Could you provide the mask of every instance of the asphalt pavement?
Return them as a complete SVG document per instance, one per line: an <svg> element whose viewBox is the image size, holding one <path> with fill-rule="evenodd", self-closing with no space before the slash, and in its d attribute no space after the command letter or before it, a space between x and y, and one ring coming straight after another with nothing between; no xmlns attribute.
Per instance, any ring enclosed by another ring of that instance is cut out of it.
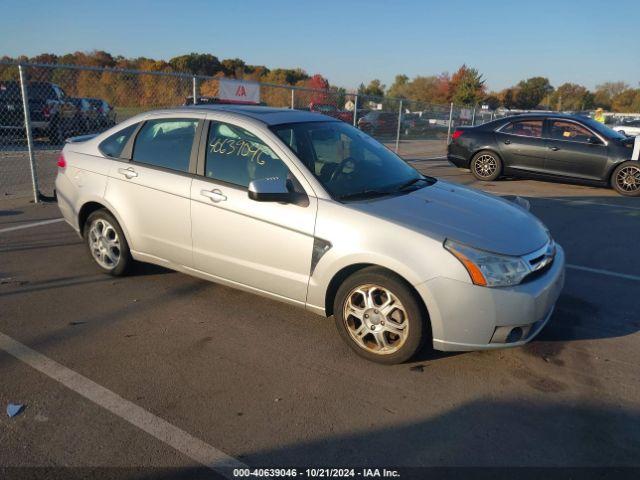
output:
<svg viewBox="0 0 640 480"><path fill-rule="evenodd" d="M529 200L532 212L546 223L555 239L565 248L568 262L566 285L551 321L536 340L521 348L497 351L444 354L425 348L413 362L392 367L374 364L357 357L339 338L332 321L289 306L150 265L138 265L131 276L115 279L98 273L76 234L63 222L39 223L61 217L55 205L34 205L18 198L0 202L0 467L32 467L7 470L8 474L43 471L65 478L71 470L132 478L208 478L228 466L489 467L640 467L640 256L636 245L640 235L640 202L605 189L522 180L505 180L480 185L467 173L437 160L414 164L423 172L506 196L517 195ZM20 414L10 419L3 411L10 402L26 405Z"/></svg>

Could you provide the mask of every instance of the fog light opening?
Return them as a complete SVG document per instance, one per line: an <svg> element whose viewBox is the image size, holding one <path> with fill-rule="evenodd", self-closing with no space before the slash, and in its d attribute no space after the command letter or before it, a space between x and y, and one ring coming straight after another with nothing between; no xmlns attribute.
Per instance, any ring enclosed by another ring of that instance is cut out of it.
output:
<svg viewBox="0 0 640 480"><path fill-rule="evenodd" d="M512 329L511 330L506 338L506 342L509 343L517 342L522 339L523 333L523 331L521 327L516 327Z"/></svg>

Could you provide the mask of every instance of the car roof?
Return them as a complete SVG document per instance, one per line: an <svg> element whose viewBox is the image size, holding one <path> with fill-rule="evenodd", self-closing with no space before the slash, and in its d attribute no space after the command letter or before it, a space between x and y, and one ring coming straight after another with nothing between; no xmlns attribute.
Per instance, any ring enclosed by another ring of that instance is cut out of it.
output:
<svg viewBox="0 0 640 480"><path fill-rule="evenodd" d="M261 122L270 126L291 123L311 122L322 121L341 121L331 117L315 112L269 107L249 105L217 104L205 104L203 105L190 105L162 111L174 113L199 111L232 113L243 117L247 117Z"/></svg>
<svg viewBox="0 0 640 480"><path fill-rule="evenodd" d="M552 112L533 112L531 113L527 113L517 114L501 118L500 120L517 120L531 118L529 119L550 118L567 119L578 120L588 118L582 115L568 114Z"/></svg>

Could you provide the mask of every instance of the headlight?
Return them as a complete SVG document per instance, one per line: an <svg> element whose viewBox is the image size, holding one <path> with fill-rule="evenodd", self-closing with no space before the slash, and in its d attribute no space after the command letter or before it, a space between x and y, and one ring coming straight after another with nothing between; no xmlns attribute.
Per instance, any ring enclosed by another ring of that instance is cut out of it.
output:
<svg viewBox="0 0 640 480"><path fill-rule="evenodd" d="M446 240L443 246L461 262L468 272L473 283L481 286L496 287L511 286L519 284L531 271L523 258L497 254L473 248L463 244L450 240Z"/></svg>

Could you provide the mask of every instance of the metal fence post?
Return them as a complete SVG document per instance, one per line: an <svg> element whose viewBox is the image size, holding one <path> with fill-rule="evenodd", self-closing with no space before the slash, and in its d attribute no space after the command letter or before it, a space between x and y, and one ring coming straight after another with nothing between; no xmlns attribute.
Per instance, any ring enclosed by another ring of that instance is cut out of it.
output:
<svg viewBox="0 0 640 480"><path fill-rule="evenodd" d="M453 107L453 102L451 102L450 105L450 109L448 125L447 141L447 145L448 144L450 140L451 130L452 119Z"/></svg>
<svg viewBox="0 0 640 480"><path fill-rule="evenodd" d="M395 153L397 154L399 149L400 135L401 128L402 112L403 101L404 100L400 99L399 106L398 118L397 133L396 138Z"/></svg>
<svg viewBox="0 0 640 480"><path fill-rule="evenodd" d="M194 105L198 104L198 88L197 77L193 75L192 80L192 87L193 103Z"/></svg>
<svg viewBox="0 0 640 480"><path fill-rule="evenodd" d="M291 91L291 109L295 109L295 89L292 88Z"/></svg>
<svg viewBox="0 0 640 480"><path fill-rule="evenodd" d="M476 105L474 105L472 117L472 120L471 125L474 126L475 124L476 109Z"/></svg>
<svg viewBox="0 0 640 480"><path fill-rule="evenodd" d="M39 203L39 195L37 173L35 162L32 132L31 127L31 123L29 107L28 92L24 69L22 65L18 65L23 105L23 111L26 137L27 139L28 153L29 157L34 199L34 203Z"/></svg>
<svg viewBox="0 0 640 480"><path fill-rule="evenodd" d="M356 93L355 97L354 106L353 122L353 126L356 127L357 125L357 119L358 101L358 96Z"/></svg>

